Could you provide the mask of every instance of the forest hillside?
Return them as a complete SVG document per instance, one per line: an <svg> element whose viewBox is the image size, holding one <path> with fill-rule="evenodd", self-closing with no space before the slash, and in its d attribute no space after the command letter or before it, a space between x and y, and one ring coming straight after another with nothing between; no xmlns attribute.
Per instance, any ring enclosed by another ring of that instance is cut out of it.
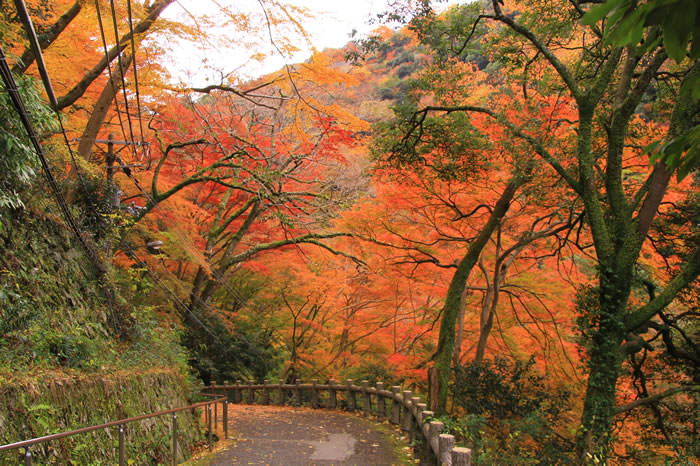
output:
<svg viewBox="0 0 700 466"><path fill-rule="evenodd" d="M192 11L190 23L165 17L174 0L86 2L32 0L0 3L1 86L0 157L0 397L0 444L164 408L163 399L185 406L199 382L355 379L403 386L428 395L430 408L460 444L472 448L474 464L695 464L699 459L700 329L698 325L700 257L700 81L699 10L693 1L480 1L435 10L428 0L396 2L376 20L378 28L338 49L315 50L308 59L252 79L221 69L220 80L201 87L176 82L166 65L175 43L213 44L218 26L251 49L251 60L263 59L263 49L288 58L304 43L309 12L285 2L261 1L257 14L220 4L217 16ZM131 446L144 464L162 461L163 433L155 427ZM79 443L63 452L42 452L82 463L103 453ZM194 419L184 419L184 449L200 440ZM30 20L42 53L31 46Z"/></svg>

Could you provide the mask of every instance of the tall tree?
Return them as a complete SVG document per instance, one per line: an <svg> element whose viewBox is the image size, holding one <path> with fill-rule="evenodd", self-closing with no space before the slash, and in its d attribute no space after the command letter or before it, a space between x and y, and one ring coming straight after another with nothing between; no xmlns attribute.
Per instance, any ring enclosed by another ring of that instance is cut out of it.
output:
<svg viewBox="0 0 700 466"><path fill-rule="evenodd" d="M586 9L578 2L563 2L554 9L548 4L512 2L505 7L495 0L488 11L460 17L462 21L448 30L428 9L414 23L420 30L441 33L453 40L440 43L457 44L457 51L472 38L473 25L488 20L502 26L501 49L492 55L508 66L513 77L522 82L523 92L529 95L552 93L563 88L573 101L577 117L571 122L568 146L564 141L553 147L543 145L525 131L506 119L507 107L487 108L483 106L442 108L426 107L423 111L434 112L461 111L466 113L487 115L529 142L538 156L555 170L584 205L586 223L592 238L598 266L598 281L594 289L595 305L586 309L590 340L588 346L588 382L577 445L578 461L603 460L609 456L616 405L617 384L623 359L621 349L625 340L660 318L660 314L700 273L700 249L690 250L678 265L673 276L659 286L660 290L647 303L637 303L632 296L632 286L635 281L641 252L648 240L653 222L663 205L673 171L659 160L640 180L629 180L629 150L638 134L634 121L639 107L649 93L668 90L674 95L656 94L667 105L649 109L645 116L667 127L665 139L671 142L697 125L700 103L691 91L700 69L698 59L686 59L677 66L667 63L665 51L658 45L658 30L652 28L634 36L633 43L623 48L603 41L605 22L583 27L579 21ZM556 75L556 86L544 86L529 80L527 71L534 66L544 66ZM645 158L642 149L636 146L636 155Z"/></svg>
<svg viewBox="0 0 700 466"><path fill-rule="evenodd" d="M471 234L461 239L466 246L453 265L455 269L441 312L440 327L437 350L433 358L434 368L431 372L431 409L443 414L447 405L448 389L455 347L456 326L468 280L487 246L506 223L510 207L517 197L522 205L535 200L532 194L541 192L543 183L550 183L550 189L557 184L556 179L549 180L543 175L534 153L545 145L548 138L562 131L555 122L570 117L570 108L565 99L550 98L538 99L517 97L518 88L509 89L513 111L500 122L482 118L467 118L463 112L486 102L495 106L503 102L497 88L489 83L493 78L471 63L446 55L434 57L434 63L417 79L412 92L402 105L396 107L397 120L392 124L380 126L381 135L375 148L375 154L382 163L401 169L415 171L426 186L451 180L464 185L491 178L493 186L498 186L499 194L493 198L477 200L474 210L462 205L447 195L434 201L453 211L453 220L443 219L444 225L436 225L437 230L468 221L473 229ZM565 219L560 225L540 229L521 226L519 233L510 232L515 241L497 254L494 269L496 275L485 298L486 305L476 359L482 360L493 317L498 298L497 288L510 262L518 250L542 238L565 230L568 223ZM519 128L536 127L544 113L550 122L548 132L532 135ZM540 212L544 218L553 218L551 212ZM532 183L535 170L541 173ZM485 216L476 215L482 210L486 212Z"/></svg>
<svg viewBox="0 0 700 466"><path fill-rule="evenodd" d="M176 218L184 219L176 240L178 250L187 250L190 260L189 274L182 274L191 312L182 315L189 328L198 328L197 318L211 314L211 310L241 307L239 303L228 301L231 277L247 262L270 251L310 245L343 255L324 240L348 235L327 230L327 220L342 199L332 199L327 195L333 179L327 179L330 167L345 163L341 149L352 144L350 136L354 124L343 120L344 112L311 97L300 97L311 81L307 74L320 71L311 64L298 73L269 77L252 86L247 93L223 86L212 86L202 98L171 99L151 125L159 144L152 176L145 173L137 175L150 189L129 188L135 198L142 197L136 220L164 233L164 239ZM203 343L192 340L193 347Z"/></svg>

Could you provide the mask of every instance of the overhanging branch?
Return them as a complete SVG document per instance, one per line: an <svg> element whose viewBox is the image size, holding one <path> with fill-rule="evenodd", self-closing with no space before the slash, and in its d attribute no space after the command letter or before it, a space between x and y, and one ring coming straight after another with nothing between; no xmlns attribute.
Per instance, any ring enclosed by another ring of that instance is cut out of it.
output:
<svg viewBox="0 0 700 466"><path fill-rule="evenodd" d="M642 406L650 405L664 399L680 393L700 393L700 385L690 385L692 386L679 387L673 388L647 397L641 398L622 406L615 408L615 414L621 414Z"/></svg>

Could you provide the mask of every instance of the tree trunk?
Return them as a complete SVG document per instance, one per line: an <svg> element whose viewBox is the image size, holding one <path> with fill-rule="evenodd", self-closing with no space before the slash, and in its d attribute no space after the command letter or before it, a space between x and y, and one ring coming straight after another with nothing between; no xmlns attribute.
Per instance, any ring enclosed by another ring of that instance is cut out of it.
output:
<svg viewBox="0 0 700 466"><path fill-rule="evenodd" d="M622 363L621 348L626 332L624 324L624 312L629 297L632 278L631 270L623 273L601 264L599 303L600 308L590 313L590 324L594 328L589 353L589 374L582 418L582 427L577 440L577 457L580 464L589 464L597 459L603 461L607 458L610 443L615 405L616 386Z"/></svg>
<svg viewBox="0 0 700 466"><path fill-rule="evenodd" d="M437 387L430 387L430 392L438 395L437 404L432 399L430 405L435 407L435 412L439 415L445 413L447 404L448 386L455 341L455 327L463 295L465 291L467 280L483 249L491 236L508 210L511 202L518 188L524 184L525 179L517 175L510 180L494 207L488 220L477 237L471 244L466 254L460 262L450 284L442 313L437 352L433 358L436 373L435 380Z"/></svg>
<svg viewBox="0 0 700 466"><path fill-rule="evenodd" d="M76 102L85 92L94 81L98 77L102 74L110 63L126 48L127 44L131 37L131 31L120 38L120 43L108 51L107 56L102 58L93 68L86 72L77 84L63 96L58 99L58 109L66 108ZM149 29L160 15L174 0L158 0L148 8L147 16L141 21L134 26L134 34L143 34Z"/></svg>
<svg viewBox="0 0 700 466"><path fill-rule="evenodd" d="M489 286L483 303L480 324L480 332L475 356L473 362L474 365L480 365L483 361L486 349L486 344L492 328L498 300L499 294L495 284Z"/></svg>
<svg viewBox="0 0 700 466"><path fill-rule="evenodd" d="M80 12L82 8L81 1L79 0L72 5L67 12L62 15L49 29L42 33L38 34L39 47L43 50L49 47ZM24 74L34 61L35 57L31 47L27 47L22 54L19 60L11 70L17 74Z"/></svg>
<svg viewBox="0 0 700 466"><path fill-rule="evenodd" d="M614 420L616 387L622 364L621 347L627 332L626 321L630 317L627 310L634 270L644 241L666 191L672 173L660 161L655 168L647 192L636 219L636 231L630 232L618 227L613 242L608 235L604 223L603 209L599 206L598 193L589 174L587 181L582 183L588 219L596 246L600 269L599 288L599 309L593 312L590 321L592 335L589 353L589 374L580 431L577 439L576 452L579 463L605 462L609 451ZM674 108L667 136L669 140L689 130L691 123L699 111L697 99L693 99L690 93L693 86L681 85L680 95ZM579 127L579 146L590 153L591 128L584 128L583 122L590 126L591 118L581 116ZM628 212L612 209L607 214L608 225L623 225L633 220ZM692 269L686 267L677 277L687 284L697 276ZM611 174L606 180L609 192L614 191L610 186L621 183L621 174ZM700 61L696 61L684 81L697 78L700 73ZM592 172L592 162L588 161L587 171ZM592 219L590 213L595 210L599 213ZM646 320L652 317L654 313L646 315ZM622 193L622 188L616 187L618 193Z"/></svg>
<svg viewBox="0 0 700 466"><path fill-rule="evenodd" d="M466 300L467 294L466 289L462 296L462 300L460 304L460 311L458 315L457 327L456 332L456 338L454 350L453 355L453 366L456 367L460 365L461 350L463 341L464 329L464 319L466 308Z"/></svg>
<svg viewBox="0 0 700 466"><path fill-rule="evenodd" d="M121 87L121 79L128 69L132 62L133 55L127 55L123 61L123 70L117 68L113 74L112 81L106 84L94 106L87 124L82 134L78 149L79 154L84 160L89 160L91 150L105 119L113 101L118 91Z"/></svg>

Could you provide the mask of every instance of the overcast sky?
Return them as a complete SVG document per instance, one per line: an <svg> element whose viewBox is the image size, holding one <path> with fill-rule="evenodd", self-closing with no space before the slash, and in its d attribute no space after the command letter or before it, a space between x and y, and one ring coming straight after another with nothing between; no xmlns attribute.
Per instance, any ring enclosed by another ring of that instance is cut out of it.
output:
<svg viewBox="0 0 700 466"><path fill-rule="evenodd" d="M268 38L260 37L255 44L243 44L236 40L226 40L218 44L202 44L198 47L194 45L177 44L171 53L173 58L168 67L175 78L186 82L191 85L202 85L221 80L219 71L226 73L234 73L245 78L249 78L279 69L284 63L284 58L277 56L260 63L249 60L250 56L257 52L268 53L271 47ZM365 34L377 26L370 25L369 20L386 9L388 0L287 0L288 3L307 8L315 18L310 21L303 21L303 26L310 35L313 46L318 50L341 47L349 41L353 29ZM178 0L167 9L164 15L168 18L188 22L188 15L213 14L219 9L218 5L231 6L237 11L249 11L257 13L262 11L257 0ZM304 61L310 54L310 50L305 48L288 60L292 62ZM457 0L452 0L440 4L443 9L446 5L461 3ZM301 41L296 45L303 45Z"/></svg>

